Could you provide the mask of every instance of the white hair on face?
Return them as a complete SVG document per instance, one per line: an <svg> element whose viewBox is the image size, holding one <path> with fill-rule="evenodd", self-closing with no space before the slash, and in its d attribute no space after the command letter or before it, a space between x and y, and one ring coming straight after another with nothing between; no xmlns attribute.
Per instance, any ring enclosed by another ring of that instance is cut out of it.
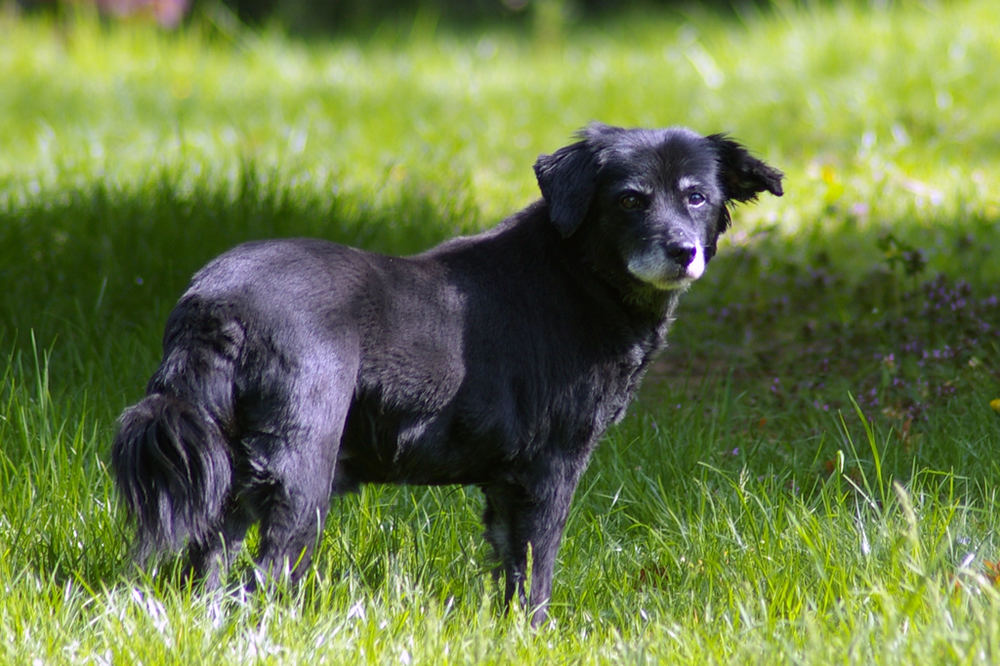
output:
<svg viewBox="0 0 1000 666"><path fill-rule="evenodd" d="M696 254L688 266L686 272L686 278L692 281L696 280L703 275L705 268L705 256L704 251L699 243L696 247Z"/></svg>
<svg viewBox="0 0 1000 666"><path fill-rule="evenodd" d="M683 176L678 179L677 186L678 191L683 192L689 189L697 189L700 185L700 181L695 178L688 176Z"/></svg>
<svg viewBox="0 0 1000 666"><path fill-rule="evenodd" d="M687 267L683 275L676 277L667 277L664 273L670 273L674 263L668 259L663 248L656 246L647 248L640 253L629 257L627 264L627 270L636 278L659 289L666 290L684 288L703 275L705 268L705 256L703 248L699 242L696 246L696 254Z"/></svg>

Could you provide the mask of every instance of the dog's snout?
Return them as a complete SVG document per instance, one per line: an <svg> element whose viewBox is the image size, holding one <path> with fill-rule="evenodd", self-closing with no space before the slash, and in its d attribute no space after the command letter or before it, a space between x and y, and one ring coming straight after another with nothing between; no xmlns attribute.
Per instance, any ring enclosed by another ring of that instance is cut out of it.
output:
<svg viewBox="0 0 1000 666"><path fill-rule="evenodd" d="M697 254L697 246L692 242L686 241L668 243L665 247L664 250L668 258L677 264L682 267L687 267L695 258Z"/></svg>

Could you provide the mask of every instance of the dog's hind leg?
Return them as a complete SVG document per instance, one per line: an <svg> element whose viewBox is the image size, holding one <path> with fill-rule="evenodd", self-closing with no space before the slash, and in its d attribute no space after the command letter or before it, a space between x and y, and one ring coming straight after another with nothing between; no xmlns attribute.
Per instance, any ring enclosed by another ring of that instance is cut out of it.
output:
<svg viewBox="0 0 1000 666"><path fill-rule="evenodd" d="M287 577L293 582L300 578L309 566L314 548L323 528L331 499L335 461L340 432L329 432L293 441L272 460L273 466L268 473L271 483L261 522L260 546L258 558L258 575L264 582Z"/></svg>
<svg viewBox="0 0 1000 666"><path fill-rule="evenodd" d="M290 416L279 445L271 441L264 472L268 485L267 496L261 504L261 536L258 560L258 578L265 581L287 577L291 582L297 581L309 567L314 547L319 539L330 505L336 461L349 408L352 399L357 366L340 364L336 373L321 373L309 379L298 378L296 396L289 404Z"/></svg>
<svg viewBox="0 0 1000 666"><path fill-rule="evenodd" d="M240 551L247 531L254 520L253 515L237 504L230 502L219 522L202 538L189 542L187 549L188 568L186 573L196 580L201 580L207 590L218 588L222 575L229 567Z"/></svg>

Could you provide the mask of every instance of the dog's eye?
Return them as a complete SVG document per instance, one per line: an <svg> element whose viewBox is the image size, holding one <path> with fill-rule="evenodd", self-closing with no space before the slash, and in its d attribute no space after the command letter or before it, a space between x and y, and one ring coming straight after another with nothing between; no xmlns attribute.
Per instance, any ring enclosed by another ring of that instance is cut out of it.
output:
<svg viewBox="0 0 1000 666"><path fill-rule="evenodd" d="M695 207L701 206L707 201L704 195L699 192L693 192L688 195L687 202L688 200L688 205Z"/></svg>
<svg viewBox="0 0 1000 666"><path fill-rule="evenodd" d="M635 210L639 210L645 206L645 200L639 195L632 193L622 195L619 199L619 204L622 209L630 211Z"/></svg>

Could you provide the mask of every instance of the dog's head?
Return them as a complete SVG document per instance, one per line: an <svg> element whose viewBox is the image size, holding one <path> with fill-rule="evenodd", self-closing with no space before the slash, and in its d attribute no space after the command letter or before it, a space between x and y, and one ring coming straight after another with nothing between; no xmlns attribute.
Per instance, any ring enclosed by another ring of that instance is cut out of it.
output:
<svg viewBox="0 0 1000 666"><path fill-rule="evenodd" d="M594 123L579 133L579 141L550 155L541 155L535 165L535 172L553 224L565 239L575 235L586 235L589 258L603 273L623 276L659 290L682 289L702 275L706 264L715 253L717 238L730 225L729 203L751 201L763 190L782 196L782 173L750 155L744 147L723 135L702 136L686 128L647 129L626 129Z"/></svg>

